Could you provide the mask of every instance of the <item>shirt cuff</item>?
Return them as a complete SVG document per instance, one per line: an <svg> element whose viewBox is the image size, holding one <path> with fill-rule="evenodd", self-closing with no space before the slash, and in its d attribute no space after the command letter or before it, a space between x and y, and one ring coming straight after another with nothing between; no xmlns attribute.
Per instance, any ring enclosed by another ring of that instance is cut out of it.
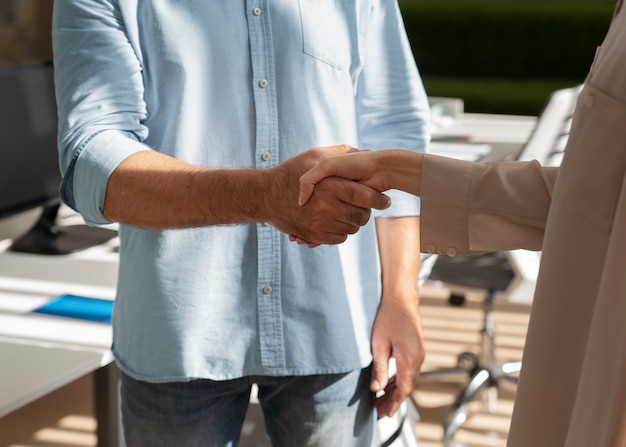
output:
<svg viewBox="0 0 626 447"><path fill-rule="evenodd" d="M71 187L70 196L76 209L87 223L93 225L103 225L111 223L102 212L104 204L109 177L122 161L132 154L151 149L146 145L137 141L132 135L118 131L103 131L93 137L83 149L75 160L73 169L68 169L72 176L67 182Z"/></svg>
<svg viewBox="0 0 626 447"><path fill-rule="evenodd" d="M420 220L421 236L421 248L423 252L445 254L452 256L459 254L468 254L469 250L468 229L468 197L472 175L472 167L475 163L428 154L424 156L420 188L422 200L422 215Z"/></svg>

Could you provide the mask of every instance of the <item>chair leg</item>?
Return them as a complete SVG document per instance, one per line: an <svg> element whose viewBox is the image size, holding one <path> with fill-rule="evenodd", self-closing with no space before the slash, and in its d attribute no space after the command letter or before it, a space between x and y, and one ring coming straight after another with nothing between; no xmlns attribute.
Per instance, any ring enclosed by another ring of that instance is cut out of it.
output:
<svg viewBox="0 0 626 447"><path fill-rule="evenodd" d="M501 365L500 368L501 373L500 377L509 381L517 385L519 378L517 374L521 371L522 361L513 361L511 362L507 362Z"/></svg>
<svg viewBox="0 0 626 447"><path fill-rule="evenodd" d="M491 374L489 370L485 369L479 369L474 373L466 387L459 392L454 402L447 410L443 420L444 438L445 443L452 441L456 433L466 420L468 413L468 405L475 397L479 391L489 384Z"/></svg>
<svg viewBox="0 0 626 447"><path fill-rule="evenodd" d="M432 371L424 372L421 373L419 379L422 382L426 381L441 380L455 380L467 377L469 373L468 369L462 367L450 368L444 368Z"/></svg>
<svg viewBox="0 0 626 447"><path fill-rule="evenodd" d="M521 368L521 361L516 361L497 364L495 357L495 338L496 334L493 313L493 303L495 292L490 290L487 294L483 303L483 320L484 326L481 332L480 354L465 352L459 355L459 366L454 368L446 368L420 373L420 381L441 380L447 379L452 380L465 377L469 377L468 383L457 393L455 400L447 410L442 421L444 436L444 443L446 447L452 447L458 445L454 440L454 436L467 419L469 403L483 390L491 392L487 397L487 408L490 412L494 411L497 398L497 389L499 381L503 379L516 384L518 380L517 375Z"/></svg>

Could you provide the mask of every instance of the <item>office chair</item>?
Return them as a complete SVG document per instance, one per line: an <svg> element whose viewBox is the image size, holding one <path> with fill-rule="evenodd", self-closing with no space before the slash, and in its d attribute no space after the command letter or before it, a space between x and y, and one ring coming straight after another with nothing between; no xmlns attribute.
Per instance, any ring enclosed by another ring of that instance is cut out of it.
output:
<svg viewBox="0 0 626 447"><path fill-rule="evenodd" d="M539 266L540 253L521 250L496 252L477 255L453 257L438 256L432 268L428 279L440 281L451 288L450 303L454 305L464 305L466 291L478 290L484 293L483 308L483 327L480 333L479 353L465 352L459 354L457 367L448 368L420 373L420 381L467 378L467 382L457 394L453 403L447 409L442 420L444 444L448 446L460 445L453 440L456 433L468 418L468 406L480 393L486 398L487 410L493 412L497 396L497 391L502 380L516 384L522 361L499 363L495 357L495 345L496 333L493 309L495 297L501 295L515 301L522 299L528 301L534 293L534 285ZM560 166L570 129L572 117L578 95L582 86L554 91L546 103L528 140L517 155L518 160L537 160L545 166Z"/></svg>

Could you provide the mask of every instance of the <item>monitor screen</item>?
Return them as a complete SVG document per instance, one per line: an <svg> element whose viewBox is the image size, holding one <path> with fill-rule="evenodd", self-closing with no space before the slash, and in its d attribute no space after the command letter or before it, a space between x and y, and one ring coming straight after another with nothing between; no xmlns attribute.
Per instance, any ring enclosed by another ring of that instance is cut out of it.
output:
<svg viewBox="0 0 626 447"><path fill-rule="evenodd" d="M58 161L57 142L57 117L52 64L47 63L0 67L0 218L10 216L40 206L59 202L59 188L61 180Z"/></svg>
<svg viewBox="0 0 626 447"><path fill-rule="evenodd" d="M10 248L14 251L43 254L66 254L102 243L115 237L117 233L109 229L88 227L84 225L63 226L57 224L57 213L61 203L59 193L61 178L58 160L57 139L58 120L54 84L54 72L52 63L45 62L32 64L0 66L0 226L22 213L42 207L41 216L33 227L23 229L22 234L14 240Z"/></svg>

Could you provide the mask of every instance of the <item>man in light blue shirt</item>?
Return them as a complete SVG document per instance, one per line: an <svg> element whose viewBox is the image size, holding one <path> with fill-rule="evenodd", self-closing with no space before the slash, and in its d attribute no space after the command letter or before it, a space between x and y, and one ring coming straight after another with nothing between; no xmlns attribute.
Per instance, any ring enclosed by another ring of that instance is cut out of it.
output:
<svg viewBox="0 0 626 447"><path fill-rule="evenodd" d="M252 383L256 382L273 445L364 446L370 442L374 420L374 392L386 392L377 402L379 415L392 414L412 390L424 355L418 314L419 200L398 191L389 192L392 203L368 187L357 197L336 196L321 184L306 207L298 207L298 178L322 155L347 150L341 143L363 148L403 147L423 152L428 140L428 102L411 53L396 0L54 0L53 41L59 115L59 141L63 200L92 224L120 223L120 270L113 325L113 352L122 372L123 423L128 446L236 446ZM289 242L288 234L313 242L332 243L313 250ZM394 357L399 371L395 381L388 382L387 364Z"/></svg>

